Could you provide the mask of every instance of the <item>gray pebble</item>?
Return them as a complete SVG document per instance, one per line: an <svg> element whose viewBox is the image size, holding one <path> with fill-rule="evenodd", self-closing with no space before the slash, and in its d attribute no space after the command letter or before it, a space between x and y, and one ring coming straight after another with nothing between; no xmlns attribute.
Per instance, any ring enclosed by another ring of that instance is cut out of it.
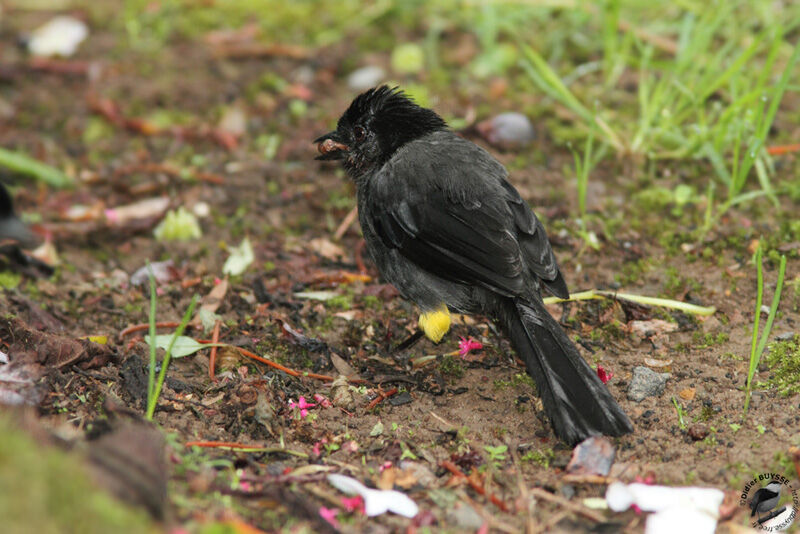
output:
<svg viewBox="0 0 800 534"><path fill-rule="evenodd" d="M482 527L484 520L473 508L465 503L458 503L447 511L447 521L454 524L463 531L471 531L473 532Z"/></svg>
<svg viewBox="0 0 800 534"><path fill-rule="evenodd" d="M629 400L640 402L648 397L655 396L660 396L664 392L667 379L671 376L669 373L657 373L646 367L642 366L638 366L633 369L633 376L629 386L627 395Z"/></svg>

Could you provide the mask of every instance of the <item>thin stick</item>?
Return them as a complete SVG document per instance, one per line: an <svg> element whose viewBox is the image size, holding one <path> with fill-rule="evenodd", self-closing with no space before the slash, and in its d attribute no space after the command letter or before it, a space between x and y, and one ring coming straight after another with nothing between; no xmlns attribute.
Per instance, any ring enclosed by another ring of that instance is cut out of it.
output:
<svg viewBox="0 0 800 534"><path fill-rule="evenodd" d="M771 155L782 155L794 152L800 151L800 143L794 143L796 144L778 145L767 147L767 152Z"/></svg>
<svg viewBox="0 0 800 534"><path fill-rule="evenodd" d="M557 504L569 510L585 517L595 522L602 523L606 521L606 519L603 515L585 507L573 503L563 498L548 492L540 488L530 488L529 491L534 497Z"/></svg>
<svg viewBox="0 0 800 534"><path fill-rule="evenodd" d="M142 324L134 325L126 328L120 332L119 336L122 338L132 333L138 332L143 330L147 330L151 325L148 323L144 323ZM156 328L176 328L179 326L179 322L170 321L164 322L156 322L155 325ZM152 305L151 307L151 313L152 311Z"/></svg>
<svg viewBox="0 0 800 534"><path fill-rule="evenodd" d="M214 441L192 441L184 443L186 447L190 447L195 446L203 448L219 448L235 450L246 452L284 453L304 458L308 458L308 454L298 451L290 450L290 449L263 447L256 445L249 445L236 442Z"/></svg>
<svg viewBox="0 0 800 534"><path fill-rule="evenodd" d="M340 240L354 222L358 214L358 210L357 206L354 206L342 221L337 229L334 234L334 238L337 240Z"/></svg>
<svg viewBox="0 0 800 534"><path fill-rule="evenodd" d="M212 346L209 357L209 377L212 382L216 381L215 374L215 366L219 340L220 320L216 320L214 328L212 335Z"/></svg>
<svg viewBox="0 0 800 534"><path fill-rule="evenodd" d="M386 392L379 391L379 396L370 402L367 407L367 411L374 409L374 408L384 400L395 394L399 391L397 387L391 389Z"/></svg>
<svg viewBox="0 0 800 534"><path fill-rule="evenodd" d="M282 371L294 377L307 377L325 381L333 381L334 377L307 372L300 372L284 366L278 363L257 355L247 350L240 347L231 346L240 352L244 356L255 360ZM198 343L209 344L213 342L210 340L198 340Z"/></svg>
<svg viewBox="0 0 800 534"><path fill-rule="evenodd" d="M454 464L448 460L444 460L439 465L450 471L455 476L459 478L464 478L470 486L478 493L487 497L494 504L504 512L508 512L509 510L507 505L500 499L494 495L490 494L487 494L486 490L474 480L467 476Z"/></svg>

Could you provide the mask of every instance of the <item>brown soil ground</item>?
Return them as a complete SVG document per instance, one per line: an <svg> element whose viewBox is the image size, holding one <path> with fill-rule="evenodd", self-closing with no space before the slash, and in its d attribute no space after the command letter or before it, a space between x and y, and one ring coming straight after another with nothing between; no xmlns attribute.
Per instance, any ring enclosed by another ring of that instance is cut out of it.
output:
<svg viewBox="0 0 800 534"><path fill-rule="evenodd" d="M25 278L18 288L0 293L0 308L39 329L69 337L106 334L116 360L98 369L81 372L66 367L47 375L39 412L46 427L90 428L106 417L103 402L109 400L143 413L143 388L135 378L150 354L140 332L121 339L123 328L148 321L148 292L119 282L151 260L173 259L180 274L160 287L158 321L179 321L192 296L210 292L228 254L220 244L237 245L246 234L253 243L256 260L244 275L234 278L217 313L223 318L220 339L297 369L335 376L332 354L346 361L365 382L350 392L353 404L311 410L312 417L297 420L286 403L299 397L332 396L330 385L310 378L299 379L226 353L218 363L216 383L208 379L209 351L174 361L154 421L173 437L173 463L185 462L182 444L189 441L229 441L299 451L309 458L283 453L211 451L207 457L233 459L242 479L269 488L271 478L311 464L325 468L286 479L283 500L229 493L231 472L221 467L202 485L203 469L174 469L170 486L172 521L195 524L232 514L265 531L325 527L316 514L320 506L333 506L339 496L318 473L344 472L370 484L393 484L380 467L410 460L422 466L414 475L400 473L394 483L419 503L433 531L462 531L455 510L466 502L495 531L517 531L531 525L549 531L642 531L644 515L604 513L601 525L559 503L531 497L528 488L542 488L581 507L584 498L604 495L606 485L564 478L571 450L554 438L528 379L507 343L483 317L459 322L438 346L425 341L398 353L391 348L414 331L417 311L382 284L367 260L371 282L340 283L337 272L356 273L360 235L356 223L338 243L345 255L338 261L326 258L319 240L329 240L352 205L352 187L335 167L315 162L312 139L328 130L352 97L337 69L347 47L328 49L324 59L259 58L240 60L216 60L206 46L195 42L170 44L147 68L121 51L115 36L97 31L80 53L80 60L100 61L99 78L29 70L7 34L0 44L8 65L0 78L0 103L11 111L0 130L0 145L20 148L54 163L70 160L78 187L56 192L18 181L17 201L20 211L41 214L43 226L51 230L62 262L54 278ZM660 484L713 486L736 494L755 472L794 473L785 451L798 440L798 398L757 390L745 423L741 419L756 290L755 271L745 251L750 239L776 231L781 222L770 214L732 212L694 252L713 247L713 258L664 246L657 226L689 230L668 211L648 216L631 212L628 203L641 171L636 163L603 166L591 177L590 208L601 217L624 217L611 234L600 232L602 248L581 250L575 222L574 184L563 177L571 156L541 134L531 149L537 161L521 160L521 152L492 150L511 170L512 181L546 222L571 291L607 287L644 295L665 295L718 308L708 320L602 301L572 303L566 328L588 360L614 372L608 387L635 424L635 433L615 440L618 455L610 476L626 481L652 476ZM174 207L208 203L212 215L201 220L203 237L188 244L158 243L151 228L110 228L91 222L65 222L63 210L74 204L114 206L166 194ZM214 125L223 107L239 101L247 116L247 130L232 151L209 139L182 139L170 134L150 136L101 120L88 103L93 97L109 98L127 116L150 116L154 110L180 111L192 124ZM286 93L263 92L253 99L246 92L269 72L311 89L307 114L292 119ZM649 365L670 375L664 394L636 403L625 397L634 366ZM125 167L166 161L187 162L223 178L220 184L183 179L160 172L123 172ZM413 369L410 358L456 350L459 336L473 336L487 347L468 358ZM345 530L377 532L404 530L412 522L389 514L373 519L341 513ZM798 296L788 289L772 333L798 332ZM643 337L630 332L629 320L667 318L679 326L675 332ZM468 470L471 461L488 495L480 495L439 466L451 458ZM294 292L336 290L346 297L326 303L295 298ZM276 133L283 138L274 160L267 161L257 136ZM443 96L435 107L463 114L463 103ZM766 304L774 291L776 268L766 268ZM86 142L86 130L99 122L107 133ZM490 104L499 113L515 102L508 95ZM378 394L395 388L400 392L367 409ZM501 458L491 459L485 447L508 446ZM681 402L686 424L682 429L672 398ZM285 333L284 324L312 339L299 340ZM787 280L797 272L798 260L789 259ZM505 513L489 500L489 493L509 508ZM188 335L208 339L212 335L193 328ZM717 247L727 239L745 241L737 246Z"/></svg>

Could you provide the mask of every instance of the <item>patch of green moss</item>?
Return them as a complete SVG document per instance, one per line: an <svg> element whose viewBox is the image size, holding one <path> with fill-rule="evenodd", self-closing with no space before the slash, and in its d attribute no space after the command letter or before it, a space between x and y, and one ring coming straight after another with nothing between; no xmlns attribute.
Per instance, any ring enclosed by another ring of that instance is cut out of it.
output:
<svg viewBox="0 0 800 534"><path fill-rule="evenodd" d="M8 289L12 289L16 288L19 284L21 280L21 275L10 271L0 271L0 288Z"/></svg>
<svg viewBox="0 0 800 534"><path fill-rule="evenodd" d="M455 378L459 378L463 377L465 371L463 366L460 361L455 356L445 355L442 359L439 365L439 369L443 374L451 376Z"/></svg>
<svg viewBox="0 0 800 534"><path fill-rule="evenodd" d="M555 457L555 452L551 448L529 451L520 457L521 462L531 462L541 466L547 469Z"/></svg>
<svg viewBox="0 0 800 534"><path fill-rule="evenodd" d="M131 509L96 487L91 481L81 462L77 457L52 448L40 446L25 433L17 429L4 418L0 418L0 433L4 437L0 442L0 483L5 495L0 501L0 515L3 519L3 532L38 532L43 533L76 532L101 534L110 532L153 533L158 532L145 512Z"/></svg>
<svg viewBox="0 0 800 534"><path fill-rule="evenodd" d="M371 309L378 310L382 309L383 303L381 299L373 295L365 295L362 297L362 301L365 308Z"/></svg>
<svg viewBox="0 0 800 534"><path fill-rule="evenodd" d="M725 343L729 340L729 334L725 332L720 332L716 334L708 332L704 333L699 331L696 331L692 334L693 342L698 345L698 348L708 348Z"/></svg>
<svg viewBox="0 0 800 534"><path fill-rule="evenodd" d="M325 301L326 308L333 310L348 310L352 308L353 300L352 295L340 295Z"/></svg>
<svg viewBox="0 0 800 534"><path fill-rule="evenodd" d="M800 336L795 336L792 340L772 342L769 346L769 350L765 357L765 362L770 370L769 379L758 385L776 389L782 396L789 396L800 392Z"/></svg>

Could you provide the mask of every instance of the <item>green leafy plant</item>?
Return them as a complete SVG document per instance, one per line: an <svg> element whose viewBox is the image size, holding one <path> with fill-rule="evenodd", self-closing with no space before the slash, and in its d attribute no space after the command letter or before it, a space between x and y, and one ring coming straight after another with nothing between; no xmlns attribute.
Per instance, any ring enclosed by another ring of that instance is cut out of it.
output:
<svg viewBox="0 0 800 534"><path fill-rule="evenodd" d="M506 460L506 454L508 451L508 447L505 445L494 446L490 446L486 445L484 449L489 455L489 460L495 468L502 462Z"/></svg>
<svg viewBox="0 0 800 534"><path fill-rule="evenodd" d="M587 225L588 214L586 208L586 201L588 189L589 174L596 165L605 155L605 146L602 147L600 151L594 152L595 131L596 130L594 121L589 134L586 139L584 146L583 155L570 146L573 155L577 185L580 234L583 239L585 244L595 249L599 249L599 243L595 234L589 231Z"/></svg>
<svg viewBox="0 0 800 534"><path fill-rule="evenodd" d="M763 331L759 338L759 327L763 294L762 248L759 243L755 256L757 271L757 295L754 320L748 373L746 385L745 399L743 413L743 420L746 418L749 406L752 390L752 380L757 369L768 339L780 300L785 273L786 257L781 256L776 289Z"/></svg>
<svg viewBox="0 0 800 534"><path fill-rule="evenodd" d="M152 420L166 376L166 372L169 365L173 350L180 339L189 339L182 338L182 334L191 318L198 299L197 295L194 295L178 327L166 345L165 352L157 378L156 373L157 362L156 357L159 345L156 330L156 320L157 302L156 281L151 267L148 261L148 268L150 292L149 334L150 356L148 371L148 390L146 416L147 420ZM181 347L186 343L181 342Z"/></svg>
<svg viewBox="0 0 800 534"><path fill-rule="evenodd" d="M678 416L679 425L681 429L685 429L686 427L685 419L684 418L685 412L683 408L679 403L675 397L673 396L671 400L675 408L676 412Z"/></svg>

